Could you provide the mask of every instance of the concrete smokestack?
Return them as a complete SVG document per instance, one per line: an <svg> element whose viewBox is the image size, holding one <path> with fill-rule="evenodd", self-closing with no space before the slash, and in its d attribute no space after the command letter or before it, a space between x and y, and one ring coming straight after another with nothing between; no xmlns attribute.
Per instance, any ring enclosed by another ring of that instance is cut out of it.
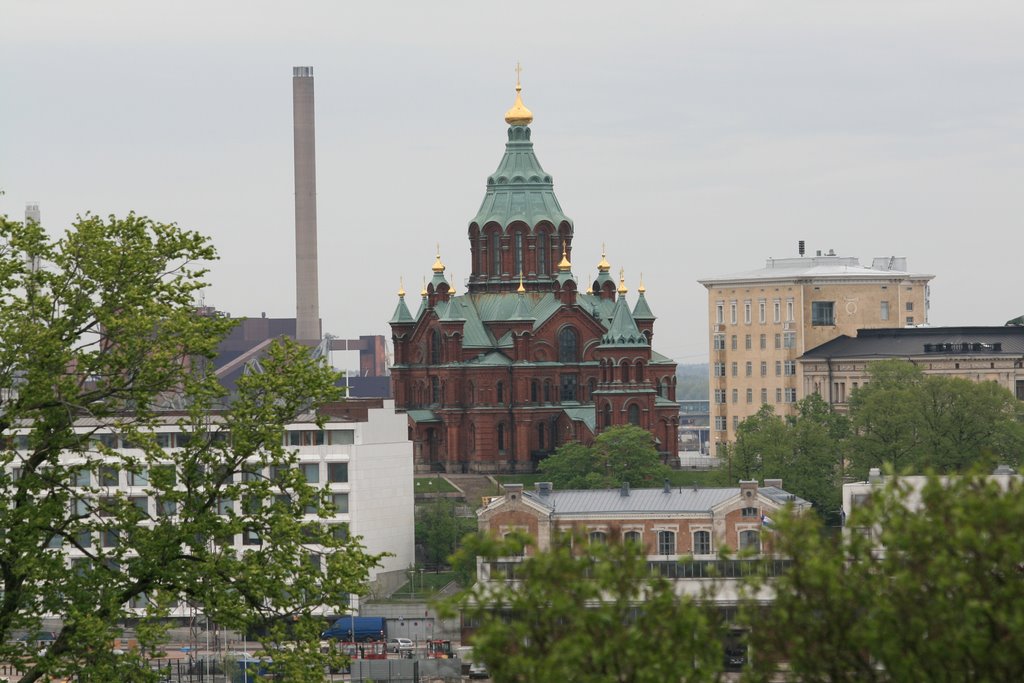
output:
<svg viewBox="0 0 1024 683"><path fill-rule="evenodd" d="M293 67L293 118L294 140L296 264L296 339L300 341L319 341L321 337L318 295L317 226L315 156L314 101L313 67Z"/></svg>

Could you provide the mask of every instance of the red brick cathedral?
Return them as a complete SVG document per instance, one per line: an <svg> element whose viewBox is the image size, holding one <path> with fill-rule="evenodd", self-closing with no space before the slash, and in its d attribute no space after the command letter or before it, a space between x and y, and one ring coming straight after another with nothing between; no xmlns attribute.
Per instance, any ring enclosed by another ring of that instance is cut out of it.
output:
<svg viewBox="0 0 1024 683"><path fill-rule="evenodd" d="M581 292L571 267L574 227L554 195L552 177L539 165L531 140L532 113L524 106L517 83L515 104L504 117L509 126L505 153L496 171L488 178L484 201L468 228L472 267L467 293L456 296L439 254L415 315L410 313L402 290L391 324L395 357L391 375L397 408L407 411L418 472L528 472L564 442L590 443L599 432L613 425L634 424L649 430L666 459L677 454L676 362L651 350L654 319L641 283L636 304L630 308L623 276L616 284L603 253L596 280Z"/></svg>

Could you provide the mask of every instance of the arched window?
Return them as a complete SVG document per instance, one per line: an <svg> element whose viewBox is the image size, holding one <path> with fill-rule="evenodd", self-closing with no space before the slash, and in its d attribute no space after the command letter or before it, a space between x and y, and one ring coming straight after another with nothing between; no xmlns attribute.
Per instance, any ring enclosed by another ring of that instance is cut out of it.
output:
<svg viewBox="0 0 1024 683"><path fill-rule="evenodd" d="M628 408L628 421L630 425L640 426L640 411L639 406L635 403L631 403Z"/></svg>
<svg viewBox="0 0 1024 683"><path fill-rule="evenodd" d="M537 380L532 380L530 387L530 399L532 403L537 403L539 394L539 384Z"/></svg>
<svg viewBox="0 0 1024 683"><path fill-rule="evenodd" d="M498 381L496 385L496 399L497 403L502 404L504 403L504 386L503 382Z"/></svg>
<svg viewBox="0 0 1024 683"><path fill-rule="evenodd" d="M492 233L491 243L492 259L493 266L491 276L494 277L500 277L501 273L501 254L500 235L498 231Z"/></svg>
<svg viewBox="0 0 1024 683"><path fill-rule="evenodd" d="M505 452L505 425L501 422L497 427L497 446L499 452Z"/></svg>
<svg viewBox="0 0 1024 683"><path fill-rule="evenodd" d="M711 536L709 531L698 531L694 533L693 540L693 555L707 555L711 554Z"/></svg>
<svg viewBox="0 0 1024 683"><path fill-rule="evenodd" d="M566 326L559 333L559 361L563 363L573 363L578 362L579 358L578 349L578 335L574 328Z"/></svg>
<svg viewBox="0 0 1024 683"><path fill-rule="evenodd" d="M546 447L546 442L545 423L538 423L538 449L543 451Z"/></svg>
<svg viewBox="0 0 1024 683"><path fill-rule="evenodd" d="M676 536L675 532L662 530L657 532L658 550L658 555L676 555Z"/></svg>
<svg viewBox="0 0 1024 683"><path fill-rule="evenodd" d="M759 532L755 530L746 530L739 533L739 544L740 550L751 549L756 552L760 552L760 545Z"/></svg>
<svg viewBox="0 0 1024 683"><path fill-rule="evenodd" d="M607 428L612 426L611 408L610 403L606 402L603 409L603 419L604 427Z"/></svg>
<svg viewBox="0 0 1024 683"><path fill-rule="evenodd" d="M431 404L441 404L441 392L440 381L438 377L431 377Z"/></svg>
<svg viewBox="0 0 1024 683"><path fill-rule="evenodd" d="M601 531L593 531L589 533L588 539L590 544L606 544L607 540L607 536L605 532Z"/></svg>
<svg viewBox="0 0 1024 683"><path fill-rule="evenodd" d="M644 382L644 368L642 362L637 362L636 367L636 382Z"/></svg>
<svg viewBox="0 0 1024 683"><path fill-rule="evenodd" d="M629 365L628 361L623 361L621 367L621 380L624 384L630 382L630 376Z"/></svg>
<svg viewBox="0 0 1024 683"><path fill-rule="evenodd" d="M551 383L550 379L546 379L544 382L543 399L545 403L549 403L551 400Z"/></svg>
<svg viewBox="0 0 1024 683"><path fill-rule="evenodd" d="M442 336L439 330L435 329L431 332L430 355L430 363L436 365L441 363L442 355Z"/></svg>
<svg viewBox="0 0 1024 683"><path fill-rule="evenodd" d="M642 534L638 531L627 531L624 535L624 541L627 543L634 543L638 545L642 544Z"/></svg>
<svg viewBox="0 0 1024 683"><path fill-rule="evenodd" d="M593 395L596 390L597 382L595 378L590 378L588 382L588 400L593 401L594 399Z"/></svg>
<svg viewBox="0 0 1024 683"><path fill-rule="evenodd" d="M548 275L548 261L547 256L549 248L549 240L546 233L540 232L537 237L537 245L536 249L537 257L537 269L538 275Z"/></svg>
<svg viewBox="0 0 1024 683"><path fill-rule="evenodd" d="M517 275L523 271L523 234L520 230L514 233L514 255L513 274Z"/></svg>

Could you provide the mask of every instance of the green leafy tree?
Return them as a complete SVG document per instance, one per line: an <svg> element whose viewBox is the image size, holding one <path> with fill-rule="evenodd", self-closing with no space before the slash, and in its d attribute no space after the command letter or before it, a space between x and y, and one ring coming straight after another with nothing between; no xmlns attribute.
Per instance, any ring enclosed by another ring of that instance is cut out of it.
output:
<svg viewBox="0 0 1024 683"><path fill-rule="evenodd" d="M960 378L925 376L917 366L902 360L887 360L869 364L870 381L853 393L850 402L850 412L854 434L850 444L851 471L854 476L864 478L870 468L891 464L899 470L922 472L929 468L942 472L958 472L977 464L992 465L998 461L1017 465L1024 442L1021 404L1009 391L991 382L973 382Z"/></svg>
<svg viewBox="0 0 1024 683"><path fill-rule="evenodd" d="M1018 681L1024 656L1024 583L1021 579L1024 538L1018 531L1024 522L1024 495L1019 478L1004 488L993 479L973 474L944 481L932 476L917 495L897 477L873 492L870 502L854 510L848 521L848 533L838 538L823 535L818 518L778 516L773 548L792 559L790 570L775 580L776 599L769 611L752 599L746 605L742 615L749 625L754 665L745 680L758 681L778 680L783 662L788 677L803 681Z"/></svg>
<svg viewBox="0 0 1024 683"><path fill-rule="evenodd" d="M307 485L283 444L283 426L297 415L338 396L335 373L301 346L286 342L269 347L260 372L244 375L230 398L207 367L231 321L197 314L193 301L205 282L204 263L216 258L209 241L197 233L130 214L126 218L83 216L61 238L51 240L39 225L0 220L0 534L0 661L22 663L22 682L74 675L97 681L156 681L143 656L159 650L166 616L177 602L194 605L221 626L243 632L266 631L267 646L287 638L293 646L276 652L275 663L289 681L321 681L318 605L344 611L349 593L362 593L367 573L379 558L365 554L355 538L336 535L326 524L302 521L310 507L323 518L332 513L326 491ZM123 471L139 479L158 512L104 485L105 477ZM45 655L15 636L41 632L43 617L56 617L63 625ZM140 650L115 656L110 645L126 619L137 619ZM186 447L164 450L152 430L170 419L191 436ZM228 542L243 532L260 541L239 555ZM115 432L128 448L114 448L97 433ZM276 481L258 474L277 467ZM80 557L69 567L68 550Z"/></svg>
<svg viewBox="0 0 1024 683"><path fill-rule="evenodd" d="M568 443L559 447L554 454L540 463L539 470L559 489L590 489L615 487L626 481L636 487L659 485L668 474L668 468L661 463L661 458L648 431L632 425L626 425L609 428L597 436L592 446L585 446L577 442Z"/></svg>
<svg viewBox="0 0 1024 683"><path fill-rule="evenodd" d="M475 658L485 662L494 683L561 683L565 681L586 681L594 683L663 683L667 681L717 681L723 666L722 627L716 609L691 597L676 595L671 582L651 574L641 548L636 543L587 545L585 538L556 537L549 551L538 552L527 537L511 535L503 540L472 535L459 552L458 562L473 563L478 555L487 562L520 555L527 545L526 558L515 566L515 581L482 581L446 602L449 613L461 610L465 617L479 624L472 637Z"/></svg>
<svg viewBox="0 0 1024 683"><path fill-rule="evenodd" d="M785 489L811 502L818 514L830 520L838 521L843 455L849 430L848 420L843 416L834 414L818 394L812 394L797 403L797 415L784 419L775 415L773 406L765 405L754 415L741 422L737 430L737 440L729 455L730 461L726 466L735 477L747 479L780 478ZM722 485L735 485L735 480Z"/></svg>
<svg viewBox="0 0 1024 683"><path fill-rule="evenodd" d="M425 562L438 570L446 565L448 557L454 553L463 537L476 530L477 525L475 517L460 517L456 515L456 506L453 501L446 499L438 499L427 504L418 506L416 510L416 524L415 533L417 545L422 546Z"/></svg>

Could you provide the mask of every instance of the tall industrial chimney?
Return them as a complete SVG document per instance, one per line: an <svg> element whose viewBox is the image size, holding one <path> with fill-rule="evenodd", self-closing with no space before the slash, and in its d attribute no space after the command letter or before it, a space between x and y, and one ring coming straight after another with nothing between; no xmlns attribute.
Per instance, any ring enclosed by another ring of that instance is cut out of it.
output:
<svg viewBox="0 0 1024 683"><path fill-rule="evenodd" d="M296 339L304 342L319 341L321 336L318 296L317 228L315 148L313 67L293 67L293 118L294 140L295 193L296 274Z"/></svg>

